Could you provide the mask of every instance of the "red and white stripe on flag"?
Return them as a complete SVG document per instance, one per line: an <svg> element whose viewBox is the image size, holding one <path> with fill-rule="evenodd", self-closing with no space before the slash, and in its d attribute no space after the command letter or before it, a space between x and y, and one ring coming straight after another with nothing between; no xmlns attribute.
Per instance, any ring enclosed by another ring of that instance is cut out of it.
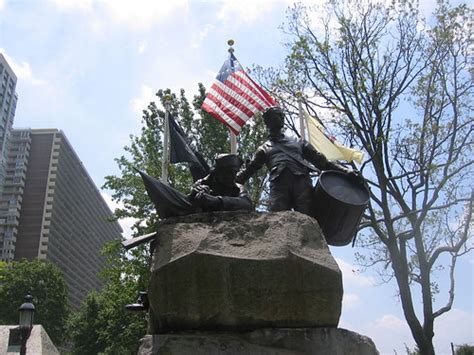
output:
<svg viewBox="0 0 474 355"><path fill-rule="evenodd" d="M228 75L225 81L216 80L210 89L202 105L203 109L217 119L229 127L234 134L238 135L245 124L256 112L262 112L269 108L277 105L276 101L262 88L256 83L242 70L237 70Z"/></svg>

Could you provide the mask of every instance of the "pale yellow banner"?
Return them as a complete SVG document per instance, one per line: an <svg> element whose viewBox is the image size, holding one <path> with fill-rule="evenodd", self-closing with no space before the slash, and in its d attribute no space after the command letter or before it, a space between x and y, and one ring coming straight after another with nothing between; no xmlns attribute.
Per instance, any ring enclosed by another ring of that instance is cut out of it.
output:
<svg viewBox="0 0 474 355"><path fill-rule="evenodd" d="M361 165L363 158L363 152L346 147L337 142L333 142L323 133L323 129L316 119L312 117L305 111L304 112L307 124L309 137L309 141L317 150L325 155L328 160L344 160L350 162L355 161Z"/></svg>

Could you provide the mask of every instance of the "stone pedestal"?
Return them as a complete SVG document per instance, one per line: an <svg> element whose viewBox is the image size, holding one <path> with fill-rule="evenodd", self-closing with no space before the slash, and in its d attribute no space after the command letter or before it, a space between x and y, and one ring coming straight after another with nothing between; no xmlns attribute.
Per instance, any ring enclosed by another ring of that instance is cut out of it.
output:
<svg viewBox="0 0 474 355"><path fill-rule="evenodd" d="M150 307L150 334L184 330L231 330L238 331L262 328L309 327L336 327L340 318L343 289L341 273L328 248L317 222L311 217L295 212L286 211L275 213L247 213L225 212L193 215L179 218L173 223L158 227L159 236L155 247L149 291Z"/></svg>
<svg viewBox="0 0 474 355"><path fill-rule="evenodd" d="M148 294L150 303L148 335L142 341L139 354L291 354L372 355L378 353L372 341L366 337L337 327L341 313L343 289L341 272L331 254L316 220L297 212L286 211L274 213L223 212L199 214L168 219L157 228L158 236L152 247L153 256Z"/></svg>
<svg viewBox="0 0 474 355"><path fill-rule="evenodd" d="M165 354L194 355L239 355L243 354L262 355L287 355L294 354L329 355L377 355L378 353L372 340L366 337L344 329L328 328L304 329L262 329L245 333L221 333L203 332L154 335L148 335L142 339L139 355L160 355Z"/></svg>

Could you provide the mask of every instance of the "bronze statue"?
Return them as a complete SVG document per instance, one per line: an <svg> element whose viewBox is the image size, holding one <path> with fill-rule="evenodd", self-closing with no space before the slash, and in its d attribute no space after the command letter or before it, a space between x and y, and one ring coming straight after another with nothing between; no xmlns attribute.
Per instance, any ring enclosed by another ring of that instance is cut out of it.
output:
<svg viewBox="0 0 474 355"><path fill-rule="evenodd" d="M216 157L214 166L210 173L205 177L195 182L189 195L184 194L148 175L140 171L139 172L144 182L148 194L155 206L157 211L161 218L186 215L193 213L219 211L253 210L253 205L243 186L235 182L236 175L242 165L242 161L236 154L221 154Z"/></svg>
<svg viewBox="0 0 474 355"><path fill-rule="evenodd" d="M348 170L330 161L306 141L301 141L285 136L282 132L284 124L284 114L280 107L271 107L262 115L269 134L268 140L258 148L253 158L247 165L245 169L238 173L236 181L242 184L266 163L270 177L270 205L269 210L274 212L293 209L311 216L311 210L313 189L310 172L316 170L311 164L321 170L334 170L346 172Z"/></svg>
<svg viewBox="0 0 474 355"><path fill-rule="evenodd" d="M214 166L206 177L195 182L189 195L184 194L137 169L142 178L148 194L155 206L160 217L164 218L202 212L220 211L253 210L253 205L243 186L235 182L236 175L242 165L242 159L234 154L221 154L216 157ZM143 236L122 242L125 249L129 249L146 242L151 242L150 249L152 253L154 249L153 244L157 236L155 232ZM137 301L132 304L128 304L124 307L130 311L145 311L149 309L148 292L140 292Z"/></svg>

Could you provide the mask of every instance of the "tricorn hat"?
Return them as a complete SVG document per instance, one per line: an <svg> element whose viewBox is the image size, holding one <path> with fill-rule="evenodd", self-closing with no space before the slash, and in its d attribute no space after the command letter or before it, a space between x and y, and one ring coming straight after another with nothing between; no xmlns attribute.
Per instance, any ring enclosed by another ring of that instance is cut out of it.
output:
<svg viewBox="0 0 474 355"><path fill-rule="evenodd" d="M234 154L218 154L215 159L215 167L216 169L225 168L234 168L235 170L239 170L243 163L243 160L238 156Z"/></svg>

